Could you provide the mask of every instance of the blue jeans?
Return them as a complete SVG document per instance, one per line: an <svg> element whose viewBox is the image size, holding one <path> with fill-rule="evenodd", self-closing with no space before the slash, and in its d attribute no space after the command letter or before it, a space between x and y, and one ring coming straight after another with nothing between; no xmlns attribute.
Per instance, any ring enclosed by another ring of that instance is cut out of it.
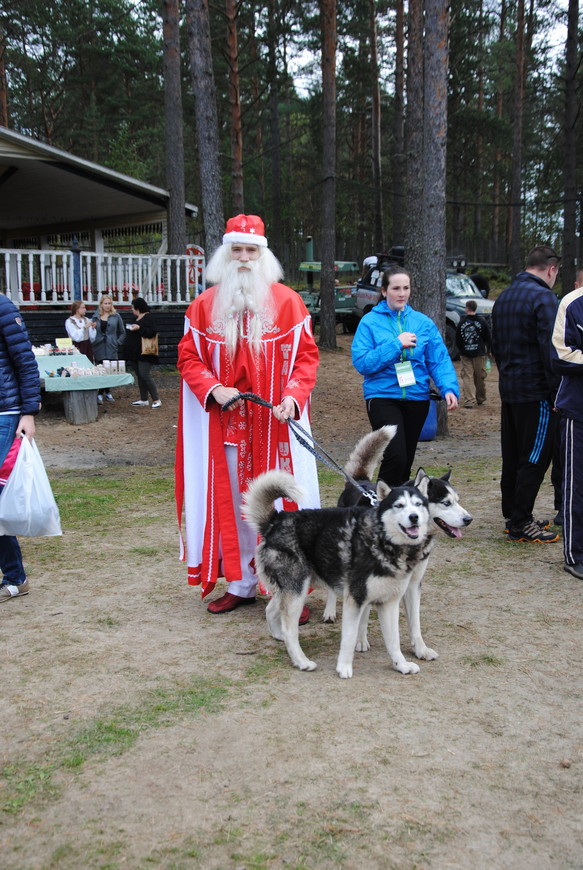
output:
<svg viewBox="0 0 583 870"><path fill-rule="evenodd" d="M21 549L16 536L0 535L0 566L3 576L2 584L20 585L26 580L26 576L23 565ZM21 415L0 415L0 465L2 464L14 440L20 416Z"/></svg>

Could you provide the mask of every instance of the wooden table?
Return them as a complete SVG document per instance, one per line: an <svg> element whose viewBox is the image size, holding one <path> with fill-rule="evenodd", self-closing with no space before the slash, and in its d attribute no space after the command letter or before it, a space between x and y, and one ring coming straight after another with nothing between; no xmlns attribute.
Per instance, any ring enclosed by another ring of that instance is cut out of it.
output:
<svg viewBox="0 0 583 870"><path fill-rule="evenodd" d="M134 383L133 376L129 373L122 374L92 375L73 377L62 377L57 375L57 370L63 367L68 368L75 366L79 369L96 369L87 357L81 354L57 354L59 355L36 356L42 386L46 392L62 392L66 421L75 425L95 422L98 418L97 393L105 390Z"/></svg>

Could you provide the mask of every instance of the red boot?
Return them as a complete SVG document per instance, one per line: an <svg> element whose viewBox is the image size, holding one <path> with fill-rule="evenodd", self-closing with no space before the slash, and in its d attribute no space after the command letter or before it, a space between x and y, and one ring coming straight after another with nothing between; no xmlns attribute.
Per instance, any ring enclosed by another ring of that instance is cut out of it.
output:
<svg viewBox="0 0 583 870"><path fill-rule="evenodd" d="M228 592L227 592L222 596L208 604L207 610L211 613L223 613L231 611L241 606L251 604L255 602L255 597L249 598L241 597Z"/></svg>

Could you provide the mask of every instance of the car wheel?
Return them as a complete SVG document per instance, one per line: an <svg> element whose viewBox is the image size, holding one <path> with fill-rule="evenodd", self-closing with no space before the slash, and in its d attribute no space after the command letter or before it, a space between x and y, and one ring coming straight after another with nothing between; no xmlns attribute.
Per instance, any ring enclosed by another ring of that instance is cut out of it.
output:
<svg viewBox="0 0 583 870"><path fill-rule="evenodd" d="M459 360L460 356L459 350L456 344L456 330L451 326L446 324L445 335L445 344L451 359L454 361Z"/></svg>

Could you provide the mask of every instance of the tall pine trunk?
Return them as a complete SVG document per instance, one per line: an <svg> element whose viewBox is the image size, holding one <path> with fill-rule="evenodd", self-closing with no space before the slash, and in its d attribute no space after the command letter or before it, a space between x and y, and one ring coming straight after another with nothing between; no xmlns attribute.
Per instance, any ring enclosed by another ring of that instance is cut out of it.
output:
<svg viewBox="0 0 583 870"><path fill-rule="evenodd" d="M336 0L320 0L322 47L323 148L322 163L322 229L321 252L321 272L320 347L331 349L336 347L334 272L335 249L336 149Z"/></svg>
<svg viewBox="0 0 583 870"><path fill-rule="evenodd" d="M208 258L221 243L224 230L224 217L222 197L222 180L219 159L220 149L214 76L212 62L209 10L207 0L186 0L186 8L188 31L189 54L194 94L200 180L206 254Z"/></svg>
<svg viewBox="0 0 583 870"><path fill-rule="evenodd" d="M562 279L563 293L570 292L574 286L576 270L575 266L576 248L577 174L576 176L577 160L576 123L577 119L577 93L576 89L578 21L579 5L578 0L569 0L565 66L565 112L564 135L564 216L562 262Z"/></svg>
<svg viewBox="0 0 583 870"><path fill-rule="evenodd" d="M385 247L383 212L382 177L381 160L381 108L380 83L378 57L377 26L375 0L369 0L370 40L370 59L372 102L372 158L373 180L374 221L375 243L375 252L384 251Z"/></svg>
<svg viewBox="0 0 583 870"><path fill-rule="evenodd" d="M396 0L395 49L395 87L393 121L393 137L394 145L392 165L393 170L392 223L392 244L397 245L402 245L404 241L405 200L404 195L405 173L404 132L404 0Z"/></svg>
<svg viewBox="0 0 583 870"><path fill-rule="evenodd" d="M244 212L243 164L243 142L240 89L239 60L237 22L238 6L236 0L226 0L227 40L229 83L228 89L231 123L231 195L233 214L239 214Z"/></svg>
<svg viewBox="0 0 583 870"><path fill-rule="evenodd" d="M406 137L406 205L405 241L407 268L415 275L420 274L423 245L422 229L423 225L423 104L424 94L423 23L424 19L423 0L410 0L408 13L409 31L407 63L407 104L405 133Z"/></svg>
<svg viewBox="0 0 583 870"><path fill-rule="evenodd" d="M166 185L169 192L168 222L168 253L174 255L184 254L186 250L185 186L181 81L180 29L179 16L179 0L162 0L163 33L164 103L165 117L165 151Z"/></svg>
<svg viewBox="0 0 583 870"><path fill-rule="evenodd" d="M512 275L523 269L523 261L521 245L521 197L522 151L524 100L525 76L525 7L524 0L518 0L517 9L517 19L515 65L513 125L513 143L510 198L510 208L508 232L508 258Z"/></svg>

